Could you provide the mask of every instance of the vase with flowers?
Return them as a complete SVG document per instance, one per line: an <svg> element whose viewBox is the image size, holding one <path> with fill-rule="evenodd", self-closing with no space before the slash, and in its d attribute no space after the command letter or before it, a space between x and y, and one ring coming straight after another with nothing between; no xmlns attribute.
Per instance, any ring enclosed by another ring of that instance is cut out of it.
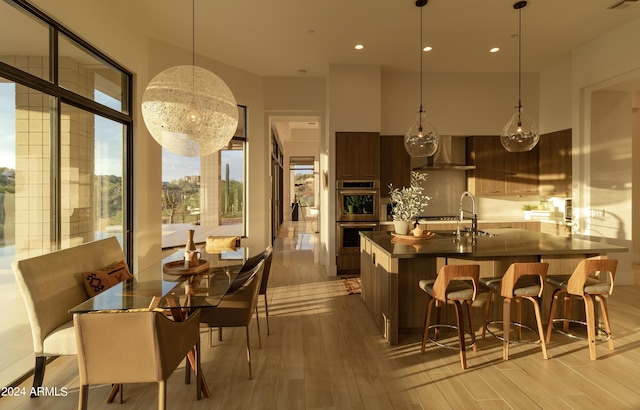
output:
<svg viewBox="0 0 640 410"><path fill-rule="evenodd" d="M391 214L393 219L395 232L402 235L408 234L409 230L413 228L414 218L421 214L432 198L424 194L424 189L420 182L426 181L427 173L411 172L410 186L401 189L393 187L393 183L389 185L392 210Z"/></svg>

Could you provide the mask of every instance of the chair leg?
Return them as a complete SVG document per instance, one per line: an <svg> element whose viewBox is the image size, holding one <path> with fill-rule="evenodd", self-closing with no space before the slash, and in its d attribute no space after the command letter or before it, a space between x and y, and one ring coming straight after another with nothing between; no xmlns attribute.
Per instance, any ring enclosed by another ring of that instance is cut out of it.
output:
<svg viewBox="0 0 640 410"><path fill-rule="evenodd" d="M456 313L457 327L459 342L459 349L461 365L463 370L467 368L466 357L466 353L464 333L464 320L462 308L461 304L459 300L453 300L455 305Z"/></svg>
<svg viewBox="0 0 640 410"><path fill-rule="evenodd" d="M584 301L587 326L587 336L589 348L590 360L596 360L597 358L596 346L595 317L595 312L593 300L590 295L582 295Z"/></svg>
<svg viewBox="0 0 640 410"><path fill-rule="evenodd" d="M489 290L485 306L484 314L482 332L482 339L484 340L485 338L488 319L491 306L492 298L494 293L493 290Z"/></svg>
<svg viewBox="0 0 640 410"><path fill-rule="evenodd" d="M424 354L428 337L429 326L430 322L430 318L432 306L435 301L435 299L431 298L428 304L425 318L425 322L424 326L422 344L421 349L421 353Z"/></svg>
<svg viewBox="0 0 640 410"><path fill-rule="evenodd" d="M42 386L45 370L47 357L43 356L36 356L35 360L34 379L32 388L30 396L32 398L38 397L37 390L38 392L38 388Z"/></svg>
<svg viewBox="0 0 640 410"><path fill-rule="evenodd" d="M522 297L532 302L538 330L542 351L544 359L548 359L545 340L544 339L544 333L542 325L540 308L537 299L534 297L526 296Z"/></svg>
<svg viewBox="0 0 640 410"><path fill-rule="evenodd" d="M202 394L202 380L203 376L201 370L201 345L199 341L195 344L194 354L195 352L195 361L196 365L195 372L196 384L195 382L196 388L196 399L200 401ZM189 364L187 359L187 365ZM187 371L190 372L190 369Z"/></svg>
<svg viewBox="0 0 640 410"><path fill-rule="evenodd" d="M467 300L465 303L467 310L467 314L469 321L469 326L471 337L471 344L474 352L477 352L477 346L476 342L475 331L473 322L473 318L471 310L471 304L472 302Z"/></svg>
<svg viewBox="0 0 640 410"><path fill-rule="evenodd" d="M267 300L267 296L266 291L264 295L265 312L267 327L268 335L270 335L269 318L268 304Z"/></svg>
<svg viewBox="0 0 640 410"><path fill-rule="evenodd" d="M563 308L563 318L567 319L570 318L571 314L571 297L568 292L565 291L564 295ZM563 331L566 333L570 332L569 331L569 322L570 321L567 320L563 321Z"/></svg>
<svg viewBox="0 0 640 410"><path fill-rule="evenodd" d="M609 335L608 346L610 351L613 351L614 349L612 333L609 319L607 303L605 297L601 295L597 295L601 309L603 319L604 323L605 329Z"/></svg>
<svg viewBox="0 0 640 410"><path fill-rule="evenodd" d="M218 327L218 337L219 341L222 341L222 327Z"/></svg>
<svg viewBox="0 0 640 410"><path fill-rule="evenodd" d="M191 374L191 365L188 359L188 357L185 361L185 378L184 382L186 386L187 385L190 384Z"/></svg>
<svg viewBox="0 0 640 410"><path fill-rule="evenodd" d="M249 325L245 326L246 331L247 345L247 355L249 371L249 379L252 380L252 376L251 359L250 344Z"/></svg>
<svg viewBox="0 0 640 410"><path fill-rule="evenodd" d="M87 410L88 406L88 391L89 386L87 385L81 385L79 389L79 394L78 409L81 410Z"/></svg>
<svg viewBox="0 0 640 410"><path fill-rule="evenodd" d="M259 347L261 350L261 344L260 327L259 322L258 307L256 303L256 318L257 328L259 343Z"/></svg>
<svg viewBox="0 0 640 410"><path fill-rule="evenodd" d="M503 360L509 360L509 350L510 328L510 306L511 298L505 297L503 301Z"/></svg>
<svg viewBox="0 0 640 410"><path fill-rule="evenodd" d="M441 323L440 319L441 319L442 304L443 303L437 300L435 301L436 315L436 319L435 324L439 324ZM435 327L434 332L434 340L438 340L440 331L439 332L439 327Z"/></svg>
<svg viewBox="0 0 640 410"><path fill-rule="evenodd" d="M166 408L166 384L165 380L160 380L158 383L158 409L161 410L165 410Z"/></svg>
<svg viewBox="0 0 640 410"><path fill-rule="evenodd" d="M518 297L515 298L516 306L516 321L518 324L522 324L522 318L521 299ZM522 340L522 326L516 326L518 342Z"/></svg>
<svg viewBox="0 0 640 410"><path fill-rule="evenodd" d="M555 311L559 295L564 291L559 288L553 291L552 300L549 312L549 318L547 326L546 341L548 343L550 342L551 334L553 327L553 321L555 317Z"/></svg>

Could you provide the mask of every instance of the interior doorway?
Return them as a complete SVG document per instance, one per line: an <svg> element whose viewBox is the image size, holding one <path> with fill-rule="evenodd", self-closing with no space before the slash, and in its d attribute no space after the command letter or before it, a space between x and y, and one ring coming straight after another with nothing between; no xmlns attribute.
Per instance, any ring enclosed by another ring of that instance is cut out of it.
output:
<svg viewBox="0 0 640 410"><path fill-rule="evenodd" d="M319 185L320 127L320 116L300 116L270 116L270 128L272 135L272 161L279 162L280 168L272 164L272 193L273 197L271 203L273 207L272 218L273 236L275 237L282 224L291 221L295 215L298 220L307 224L313 224L313 230L317 232L320 226L319 217L320 192Z"/></svg>

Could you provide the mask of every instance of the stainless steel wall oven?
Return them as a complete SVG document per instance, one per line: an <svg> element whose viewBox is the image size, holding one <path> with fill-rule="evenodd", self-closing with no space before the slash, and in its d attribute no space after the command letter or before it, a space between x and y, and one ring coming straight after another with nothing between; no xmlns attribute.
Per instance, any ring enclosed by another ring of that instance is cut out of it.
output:
<svg viewBox="0 0 640 410"><path fill-rule="evenodd" d="M373 231L378 230L379 220L380 189L378 180L341 180L336 183L336 261L338 274L351 273L359 273L360 269L360 231Z"/></svg>
<svg viewBox="0 0 640 410"><path fill-rule="evenodd" d="M336 204L336 221L379 221L379 213L378 209L380 200L380 194L379 181L337 181Z"/></svg>

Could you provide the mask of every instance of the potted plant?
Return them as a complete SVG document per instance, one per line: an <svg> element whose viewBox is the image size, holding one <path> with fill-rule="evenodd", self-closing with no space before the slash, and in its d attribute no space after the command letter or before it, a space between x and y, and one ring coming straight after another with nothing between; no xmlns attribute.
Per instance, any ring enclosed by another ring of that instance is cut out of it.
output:
<svg viewBox="0 0 640 410"><path fill-rule="evenodd" d="M420 183L426 179L427 175L425 173L411 172L410 187L394 188L392 184L389 185L392 208L392 218L394 222L394 229L397 234L408 234L409 229L413 227L413 219L417 216L421 214L431 198L423 193L424 189Z"/></svg>
<svg viewBox="0 0 640 410"><path fill-rule="evenodd" d="M537 207L536 205L528 204L524 204L522 207L522 209L524 213L524 219L526 220L530 220L532 211L537 209Z"/></svg>

